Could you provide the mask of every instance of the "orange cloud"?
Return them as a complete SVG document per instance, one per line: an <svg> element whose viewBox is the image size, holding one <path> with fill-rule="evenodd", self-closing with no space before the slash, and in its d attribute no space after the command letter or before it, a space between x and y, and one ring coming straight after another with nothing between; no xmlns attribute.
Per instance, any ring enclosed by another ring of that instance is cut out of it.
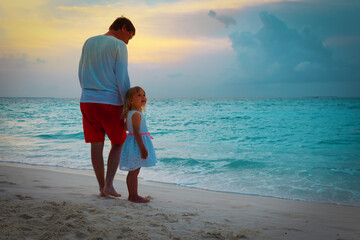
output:
<svg viewBox="0 0 360 240"><path fill-rule="evenodd" d="M137 27L138 33L129 46L131 51L130 62L161 62L178 61L184 59L190 55L212 48L227 48L230 44L224 39L194 39L188 36L173 36L177 26L168 26L165 32L150 24L162 21L161 17L167 14L182 16L183 13L207 12L211 9L223 9L240 8L246 5L261 3L270 1L236 0L222 0L194 1L186 0L168 3L163 3L150 7L142 3L140 4L134 1L121 2L103 6L98 5L76 6L77 1L73 1L73 6L58 6L49 0L38 0L30 1L13 0L0 2L0 29L0 51L4 53L24 53L30 55L35 55L43 58L52 57L73 51L80 52L83 43L88 37L106 32L108 27L115 18L123 14L131 19Z"/></svg>

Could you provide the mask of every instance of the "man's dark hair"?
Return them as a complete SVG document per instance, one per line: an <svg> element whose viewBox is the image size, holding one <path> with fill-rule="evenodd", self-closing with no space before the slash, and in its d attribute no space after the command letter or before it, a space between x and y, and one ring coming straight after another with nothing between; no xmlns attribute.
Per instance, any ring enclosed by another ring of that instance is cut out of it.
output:
<svg viewBox="0 0 360 240"><path fill-rule="evenodd" d="M125 25L125 29L129 32L133 32L135 35L135 28L131 21L128 19L124 17L120 17L116 19L109 28L109 30L113 30L116 31L120 29L122 29L123 25Z"/></svg>

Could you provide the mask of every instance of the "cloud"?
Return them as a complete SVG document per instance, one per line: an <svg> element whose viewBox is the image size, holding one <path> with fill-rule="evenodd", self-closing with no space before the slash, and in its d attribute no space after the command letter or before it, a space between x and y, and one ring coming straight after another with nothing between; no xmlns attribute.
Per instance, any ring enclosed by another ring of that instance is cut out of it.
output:
<svg viewBox="0 0 360 240"><path fill-rule="evenodd" d="M208 14L211 17L223 23L227 29L229 25L236 25L237 23L235 19L230 16L220 15L218 15L215 11L211 10L210 10Z"/></svg>
<svg viewBox="0 0 360 240"><path fill-rule="evenodd" d="M174 74L169 74L168 77L171 78L180 78L184 76L184 74L180 73L172 73Z"/></svg>
<svg viewBox="0 0 360 240"><path fill-rule="evenodd" d="M286 23L275 16L267 12L261 12L259 15L263 27L255 33L246 31L242 32L237 31L230 34L229 37L232 43L232 47L237 54L237 58L239 65L240 77L247 80L268 81L322 81L333 80L340 76L350 78L354 78L356 70L342 62L334 59L332 51L329 47L323 44L323 40L313 33L310 26L304 26L300 31L288 27Z"/></svg>
<svg viewBox="0 0 360 240"><path fill-rule="evenodd" d="M27 54L23 53L17 53L15 54L3 54L0 58L0 69L7 69L5 70L22 68L35 64L45 64L46 62L47 61L41 58L37 58L29 57Z"/></svg>
<svg viewBox="0 0 360 240"><path fill-rule="evenodd" d="M36 58L36 62L41 64L45 64L46 62L46 60L40 58Z"/></svg>
<svg viewBox="0 0 360 240"><path fill-rule="evenodd" d="M77 67L82 45L88 37L104 33L113 20L120 15L128 16L133 22L137 30L136 37L128 44L129 60L129 71L132 83L140 83L158 96L171 95L175 92L179 96L199 96L198 89L206 87L206 91L201 91L202 96L270 96L294 95L299 96L312 94L335 95L342 91L344 96L359 96L360 68L360 29L356 24L359 20L360 1L356 0L286 0L220 0L202 1L180 0L122 0L91 0L87 1L65 0L46 0L24 1L16 0L0 2L0 81L3 81L0 95L23 95L15 85L23 86L28 83L27 96L68 96L79 88L77 78ZM50 78L55 87L48 86L45 91L42 87L48 83ZM269 11L258 18L258 12ZM330 83L325 80L343 80ZM348 79L355 79L353 83L346 82ZM22 26L36 26L36 28L26 28ZM5 89L11 85L13 90ZM64 85L64 79L70 82ZM77 92L72 96L80 96Z"/></svg>
<svg viewBox="0 0 360 240"><path fill-rule="evenodd" d="M13 66L19 67L23 67L29 64L30 62L30 61L27 54L17 54L15 55L11 54L7 54L9 55L4 55L0 57L0 64L3 68L4 66L8 67Z"/></svg>
<svg viewBox="0 0 360 240"><path fill-rule="evenodd" d="M180 0L160 0L162 1L158 0L147 0L145 1L147 5L151 6L158 5L164 3L168 3L177 2Z"/></svg>
<svg viewBox="0 0 360 240"><path fill-rule="evenodd" d="M307 61L303 61L305 62L302 62L295 66L294 70L299 72L303 71L307 71L312 69L315 70L320 69L320 66L319 65L315 63L311 63Z"/></svg>

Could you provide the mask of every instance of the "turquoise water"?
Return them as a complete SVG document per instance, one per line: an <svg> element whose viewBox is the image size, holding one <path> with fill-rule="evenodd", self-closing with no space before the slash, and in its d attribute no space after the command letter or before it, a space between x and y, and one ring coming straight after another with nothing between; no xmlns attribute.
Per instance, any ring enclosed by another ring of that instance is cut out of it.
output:
<svg viewBox="0 0 360 240"><path fill-rule="evenodd" d="M360 206L360 99L320 98L307 98L305 99L239 99L217 100L149 100L147 108L147 125L154 139L153 141L159 161L157 167L142 170L140 176L147 180L170 183L211 190L285 198L327 203L333 203ZM0 161L12 162L79 169L91 169L89 145L84 143L78 99L28 98L0 98ZM107 151L110 145L108 140L106 144ZM119 170L117 174L127 174Z"/></svg>

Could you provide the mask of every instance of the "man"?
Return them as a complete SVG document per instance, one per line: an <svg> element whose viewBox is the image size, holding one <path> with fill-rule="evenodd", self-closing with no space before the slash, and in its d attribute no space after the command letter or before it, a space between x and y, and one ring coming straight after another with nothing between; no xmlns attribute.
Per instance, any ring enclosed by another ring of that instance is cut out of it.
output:
<svg viewBox="0 0 360 240"><path fill-rule="evenodd" d="M124 121L122 118L122 107L126 91L130 88L130 83L128 73L128 64L127 45L129 41L135 34L135 28L129 19L121 17L115 20L106 34L89 38L84 44L79 65L79 78L82 91L80 102L80 106L83 118L83 125L85 142L91 143L91 158L93 167L99 186L100 192L100 196L105 197L109 196L120 197L121 195L117 193L113 186L113 180L119 164L121 149L126 137L126 133L124 129ZM103 153L105 133L111 141L111 149L108 157L106 177L105 177Z"/></svg>

